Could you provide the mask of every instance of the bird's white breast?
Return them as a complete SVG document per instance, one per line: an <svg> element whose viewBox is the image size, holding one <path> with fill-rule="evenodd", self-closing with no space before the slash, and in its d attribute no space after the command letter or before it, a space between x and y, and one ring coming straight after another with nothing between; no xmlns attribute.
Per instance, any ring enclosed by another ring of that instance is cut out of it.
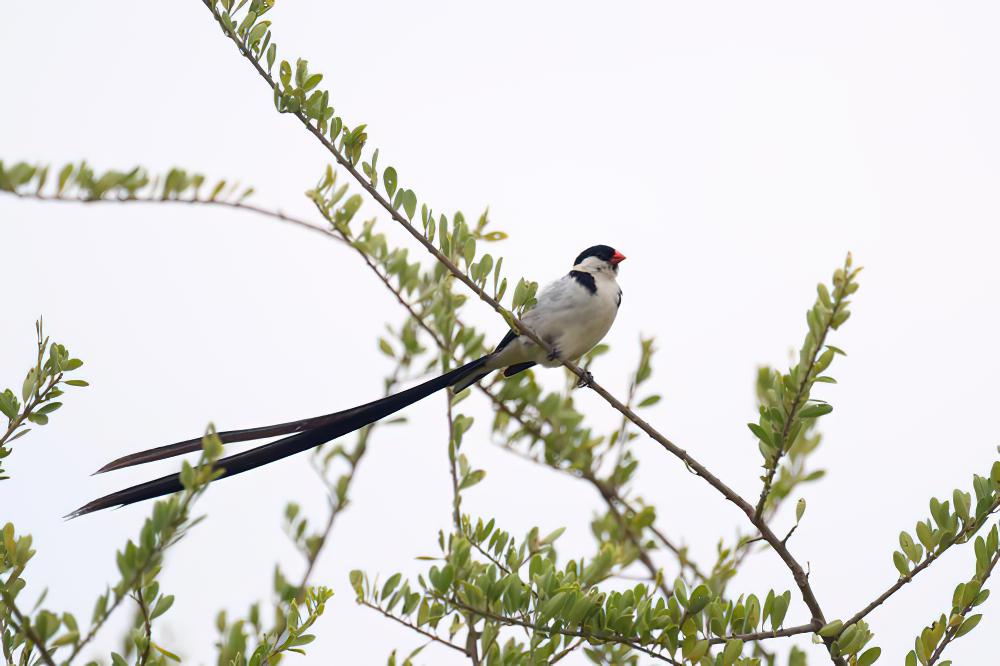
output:
<svg viewBox="0 0 1000 666"><path fill-rule="evenodd" d="M595 346L608 333L617 313L620 290L613 276L598 272L595 276L596 294L590 291L570 276L564 277L548 286L540 293L537 305L524 316L525 323L541 337L556 347L561 357L569 359L577 359ZM534 360L543 365L551 367L559 364L559 360L551 360L536 352Z"/></svg>

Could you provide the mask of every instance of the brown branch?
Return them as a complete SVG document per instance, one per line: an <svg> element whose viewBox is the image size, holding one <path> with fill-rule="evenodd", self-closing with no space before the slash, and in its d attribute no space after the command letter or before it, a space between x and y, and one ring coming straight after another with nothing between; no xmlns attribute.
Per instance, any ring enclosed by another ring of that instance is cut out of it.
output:
<svg viewBox="0 0 1000 666"><path fill-rule="evenodd" d="M667 599L672 596L672 592L664 581L659 569L653 562L649 555L642 546L639 537L618 510L615 502L617 495L588 471L583 473L583 478L590 482L598 491L605 500L614 518L636 550L638 558L647 569L651 577Z"/></svg>
<svg viewBox="0 0 1000 666"><path fill-rule="evenodd" d="M367 449L367 443L372 431L376 427L378 422L376 422L364 427L359 434L359 440L354 451L361 451L357 456L352 455L349 459L351 464L349 481L345 493L345 502L331 504L327 521L320 535L319 543L315 550L307 559L307 566L297 588L300 601L304 598L306 587L310 579L320 555L327 543L337 517L348 505L346 492L349 491L362 456ZM389 378L385 391L386 396L398 382L402 365L400 364ZM314 465L317 471L325 481L325 476L322 471Z"/></svg>
<svg viewBox="0 0 1000 666"><path fill-rule="evenodd" d="M11 612L16 622L14 625L15 630L19 629L24 635L26 640L36 647L42 659L47 666L56 666L53 658L46 648L43 642L31 625L30 618L26 618L17 607L13 598L4 591L2 596L5 605Z"/></svg>
<svg viewBox="0 0 1000 666"><path fill-rule="evenodd" d="M637 650L657 659L667 662L676 666L684 666L679 662L674 660L642 645L618 636L550 627L544 627L518 619L495 614L491 612L469 606L456 599L448 599L449 603L456 607L509 626L520 626L544 634L558 634L580 638L591 641L608 642L622 645Z"/></svg>
<svg viewBox="0 0 1000 666"><path fill-rule="evenodd" d="M959 538L969 538L977 532L985 524L985 520L964 530L962 534L942 548L927 556L925 560L918 565L908 574L901 577L883 593L849 619L844 622L844 629L861 620L883 603L904 586L913 580L916 575L927 568L953 546L957 543ZM1000 494L989 510L986 515L990 515L1000 509Z"/></svg>
<svg viewBox="0 0 1000 666"><path fill-rule="evenodd" d="M574 643L555 655L550 659L549 664L556 663L581 646L584 640L582 637Z"/></svg>
<svg viewBox="0 0 1000 666"><path fill-rule="evenodd" d="M452 483L453 499L452 516L457 533L462 531L461 512L461 495L456 467L458 454L457 449L453 449L454 441L454 423L452 405L452 396L448 391L445 394L446 402L446 413L449 439L448 446L451 479ZM449 352L445 351L449 356Z"/></svg>
<svg viewBox="0 0 1000 666"><path fill-rule="evenodd" d="M789 627L783 629L771 631L763 631L745 634L740 634L724 637L717 637L709 640L710 644L722 644L735 639L743 640L745 642L756 641L793 636L808 633L814 633L823 627L813 622L806 624Z"/></svg>
<svg viewBox="0 0 1000 666"><path fill-rule="evenodd" d="M442 638L390 613L374 604L367 601L362 600L357 603L377 611L386 617L428 638L433 641L451 648L462 653L464 656L466 649Z"/></svg>
<svg viewBox="0 0 1000 666"><path fill-rule="evenodd" d="M846 297L846 289L850 282L849 275L845 274L845 278L835 292L831 313L824 326L808 365L799 385L783 427L780 443L773 463L768 470L758 502L755 508L754 517L758 519L762 518L765 505L771 490L774 477L780 465L781 459L788 444L787 439L796 415L804 403L803 399L807 386L811 385L810 376L821 353L827 337L832 328L833 322Z"/></svg>
<svg viewBox="0 0 1000 666"><path fill-rule="evenodd" d="M120 198L105 198L93 199L77 197L54 196L31 192L23 193L6 190L1 191L22 199L49 202L87 204L117 203L138 204L180 204L213 206L254 213L300 227L312 232L321 234L339 242L346 242L328 229L313 224L303 219L286 214L280 211L272 210L256 205L239 202L211 199L192 198L188 199L148 197Z"/></svg>
<svg viewBox="0 0 1000 666"><path fill-rule="evenodd" d="M152 635L151 622L148 609L142 594L141 585L136 587L136 599L141 611L146 639L146 644L138 662L139 666L145 666L148 661L152 646Z"/></svg>
<svg viewBox="0 0 1000 666"><path fill-rule="evenodd" d="M963 617L963 622L951 626L946 632L941 642L932 654L927 663L927 666L933 666L940 657L944 650L957 636L959 630L964 622L965 617L972 609L977 601L975 597L971 602L961 609L960 615ZM994 556L989 566L981 576L976 576L981 586L989 578L1000 559L1000 550Z"/></svg>

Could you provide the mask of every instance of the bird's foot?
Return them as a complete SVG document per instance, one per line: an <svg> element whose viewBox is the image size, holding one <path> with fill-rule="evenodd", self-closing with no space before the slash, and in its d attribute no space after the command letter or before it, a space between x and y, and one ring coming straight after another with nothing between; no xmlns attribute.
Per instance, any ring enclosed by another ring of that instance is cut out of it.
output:
<svg viewBox="0 0 1000 666"><path fill-rule="evenodd" d="M593 384L594 380L592 373L588 371L584 371L584 376L580 378L576 386L578 388L588 388Z"/></svg>
<svg viewBox="0 0 1000 666"><path fill-rule="evenodd" d="M561 356L560 351L557 347L553 345L550 352L547 357L549 361L561 360Z"/></svg>

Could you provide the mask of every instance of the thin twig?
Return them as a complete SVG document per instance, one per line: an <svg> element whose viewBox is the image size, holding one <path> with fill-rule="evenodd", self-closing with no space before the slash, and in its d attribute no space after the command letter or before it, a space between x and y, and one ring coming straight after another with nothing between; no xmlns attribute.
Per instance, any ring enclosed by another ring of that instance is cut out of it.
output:
<svg viewBox="0 0 1000 666"><path fill-rule="evenodd" d="M331 231L300 218L252 204L231 201L197 198L191 198L187 199L150 197L90 198L47 195L33 192L20 192L5 190L3 192L22 199L48 202L86 204L104 204L108 203L127 204L180 204L213 206L254 213L300 227L312 232L321 234L339 242L345 242Z"/></svg>
<svg viewBox="0 0 1000 666"><path fill-rule="evenodd" d="M152 633L150 617L142 592L141 585L136 587L136 600L140 608L143 622L146 640L146 644L138 662L139 666L144 666L148 661L152 645Z"/></svg>
<svg viewBox="0 0 1000 666"><path fill-rule="evenodd" d="M55 666L55 661L34 629L31 625L30 619L25 617L16 605L14 600L5 590L2 595L4 604L11 612L16 622L14 626L15 630L19 629L24 635L26 640L37 649L43 661L49 666Z"/></svg>
<svg viewBox="0 0 1000 666"><path fill-rule="evenodd" d="M769 467L754 514L755 519L762 519L766 502L771 491L774 477L780 465L781 459L784 453L791 427L799 410L803 406L806 387L810 384L810 376L821 353L827 337L832 327L839 310L843 305L846 295L846 289L851 281L846 277L836 290L830 315L826 321L804 374L800 382L783 427L779 446L773 462Z"/></svg>
<svg viewBox="0 0 1000 666"><path fill-rule="evenodd" d="M331 503L329 514L325 525L319 536L319 541L317 546L307 559L307 566L297 587L300 601L304 596L306 589L320 555L327 543L337 517L348 506L346 499L342 502ZM345 498L353 483L358 466L364 453L367 449L367 444L373 430L378 422L367 425L359 432L358 441L355 450L359 454L350 456L350 476L345 491ZM398 383L402 362L397 367L386 383L385 395L389 395L393 387ZM317 472L325 479L321 470L317 468Z"/></svg>
<svg viewBox="0 0 1000 666"><path fill-rule="evenodd" d="M718 644L722 644L735 639L743 640L744 642L757 641L798 635L808 633L813 633L819 630L822 626L815 623L809 623L772 631L765 631L743 634L738 634L725 637L718 637L709 639L710 644L714 645Z"/></svg>
<svg viewBox="0 0 1000 666"><path fill-rule="evenodd" d="M965 530L961 535L942 548L928 555L926 559L915 567L910 573L901 577L883 593L849 619L844 622L844 629L861 620L878 607L904 586L912 581L914 577L927 568L945 552L957 543L960 537L969 538L979 530L985 524L985 520ZM1000 496L998 496L987 515L991 515L1000 508Z"/></svg>
<svg viewBox="0 0 1000 666"><path fill-rule="evenodd" d="M964 622L964 619L962 623L957 623L949 627L944 636L941 642L932 654L927 663L927 666L933 666L940 657L946 647L956 638L961 627ZM980 575L976 576L981 586L989 578L1000 559L1000 551L998 551L991 561L989 567ZM959 614L964 618L972 609L975 605L978 594L971 602L962 608Z"/></svg>
<svg viewBox="0 0 1000 666"><path fill-rule="evenodd" d="M660 571L642 546L640 539L626 519L618 510L615 501L616 495L588 471L583 473L583 478L592 483L605 500L614 518L624 532L626 537L636 550L638 558L647 569L651 577L667 599L673 595L663 578Z"/></svg>
<svg viewBox="0 0 1000 666"><path fill-rule="evenodd" d="M655 658L678 666L682 666L681 663L644 646L621 637L608 634L595 633L552 627L545 627L514 618L498 615L486 610L471 607L456 599L450 599L449 604L506 625L521 626L543 634L558 634L580 638L592 641L616 643L637 650Z"/></svg>
<svg viewBox="0 0 1000 666"><path fill-rule="evenodd" d="M390 613L376 605L364 600L361 600L357 603L377 611L386 617L428 638L433 641L451 648L462 653L464 655L466 651L465 648L450 642L409 622Z"/></svg>

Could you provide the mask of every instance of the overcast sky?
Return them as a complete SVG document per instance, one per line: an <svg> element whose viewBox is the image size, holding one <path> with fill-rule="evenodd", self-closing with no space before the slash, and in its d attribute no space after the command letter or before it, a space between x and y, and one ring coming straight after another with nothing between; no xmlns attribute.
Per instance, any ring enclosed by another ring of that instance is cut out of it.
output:
<svg viewBox="0 0 1000 666"><path fill-rule="evenodd" d="M511 273L546 281L563 274L580 248L606 242L628 255L620 276L625 302L594 375L614 394L624 396L640 333L657 337L655 388L666 398L647 414L654 424L747 497L758 494L759 454L745 423L754 418L753 379L758 363L785 363L805 332L805 309L849 249L864 267L851 321L830 340L850 354L831 369L840 383L817 390L836 410L821 422L826 441L814 460L830 474L803 492L810 508L792 543L829 618L850 616L897 579L890 557L900 532L926 516L930 496L948 497L997 459L998 208L1000 7L986 2L708 3L505 3L492 8L460 2L298 3L283 0L270 16L283 57L307 57L349 125L367 121L371 144L434 209L477 214L488 205L495 225L511 235L499 248ZM173 469L175 463L92 478L89 472L122 453L196 435L210 420L227 429L326 413L378 395L389 364L373 342L387 321L400 321L398 307L353 255L336 244L265 219L217 210L43 205L0 197L4 305L0 333L0 384L18 387L33 353L33 320L43 312L49 333L83 359L91 388L70 394L50 425L17 442L0 495L1 517L34 534L38 552L28 572L30 598L49 585L47 605L88 617L94 597L115 577L114 551L139 530L145 504L65 523L60 517L89 498ZM330 158L297 122L274 113L270 93L197 1L180 3L9 3L0 27L0 50L7 64L0 116L0 159L60 162L85 158L99 168L180 166L256 185L258 203L313 216L304 196ZM408 652L419 637L353 603L347 571L416 573L449 519L450 491L441 398L407 411L409 425L378 430L354 487L354 504L339 522L314 578L339 593L319 624L309 663L383 664L393 646ZM269 600L274 561L296 576L302 565L280 529L283 502L294 498L320 519L325 499L304 455L214 486L198 507L210 516L170 553L162 586L179 600L158 626L159 640L193 663L212 663L215 611L243 612L253 600ZM476 395L465 404L480 420L464 449L488 479L467 494L464 507L517 533L566 525L561 554L592 554L588 520L602 503L587 486L508 456L488 441L489 405ZM639 439L639 494L660 506L661 524L709 562L716 542L743 527L743 516L649 440ZM921 628L948 608L954 585L973 574L972 548L957 548L869 617L885 663L899 663ZM947 651L957 664L983 663L1000 625L1000 602L989 600L981 627ZM735 587L750 592L795 585L773 553L752 558ZM594 395L579 397L595 427L610 429L617 415ZM469 303L467 317L501 337L504 323L481 304ZM116 648L127 610L95 645L104 656ZM431 647L418 660L429 665L460 663L450 651ZM796 591L788 624L809 620Z"/></svg>

